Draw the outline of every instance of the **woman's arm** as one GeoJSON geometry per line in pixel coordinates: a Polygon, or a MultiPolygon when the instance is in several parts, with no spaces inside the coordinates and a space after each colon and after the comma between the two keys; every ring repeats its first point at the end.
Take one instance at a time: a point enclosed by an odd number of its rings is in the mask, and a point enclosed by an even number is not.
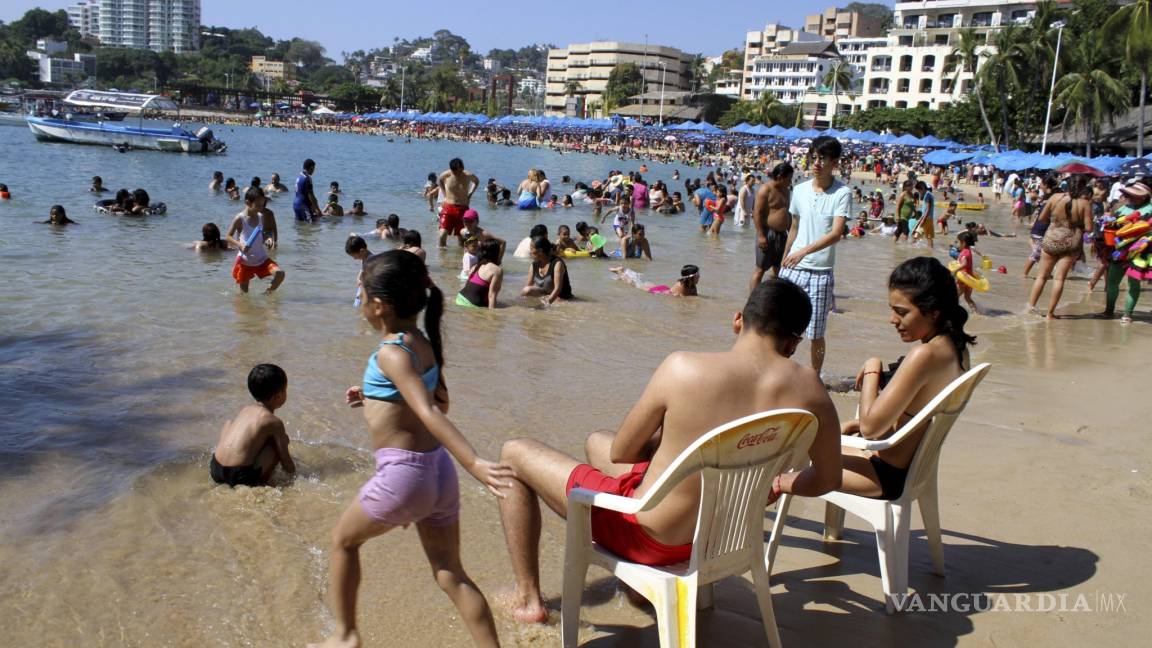
{"type": "Polygon", "coordinates": [[[860,432],[863,437],[874,440],[885,438],[893,432],[901,417],[925,383],[931,369],[930,362],[930,350],[922,344],[908,354],[883,390],[879,390],[879,376],[872,374],[862,376],[860,412],[860,432]]]}
{"type": "Polygon", "coordinates": [[[488,309],[496,309],[498,296],[502,286],[503,269],[496,265],[493,275],[489,280],[488,309]]]}
{"type": "Polygon", "coordinates": [[[411,354],[392,345],[386,345],[377,352],[377,362],[383,373],[390,378],[405,401],[426,428],[453,456],[471,475],[483,484],[496,496],[503,497],[500,489],[508,486],[508,480],[514,476],[510,467],[488,461],[480,457],[472,445],[434,403],[433,395],[427,388],[413,366],[411,354]]]}

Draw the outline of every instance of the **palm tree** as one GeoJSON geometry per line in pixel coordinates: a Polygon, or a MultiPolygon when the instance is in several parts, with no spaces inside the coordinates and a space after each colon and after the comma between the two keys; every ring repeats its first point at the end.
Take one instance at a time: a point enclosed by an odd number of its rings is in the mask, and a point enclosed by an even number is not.
{"type": "Polygon", "coordinates": [[[1152,0],[1136,0],[1134,3],[1118,8],[1103,26],[1102,33],[1107,42],[1123,42],[1125,60],[1129,65],[1138,70],[1140,75],[1139,114],[1139,127],[1137,139],[1137,157],[1144,156],[1144,134],[1146,119],[1145,115],[1147,84],[1150,64],[1152,66],[1152,0]]]}
{"type": "Polygon", "coordinates": [[[1084,128],[1086,142],[1086,155],[1090,157],[1097,130],[1104,120],[1111,121],[1129,107],[1130,95],[1125,85],[1110,73],[1109,69],[1114,63],[1105,41],[1095,33],[1089,32],[1078,37],[1071,47],[1072,53],[1070,70],[1056,83],[1056,102],[1065,109],[1064,122],[1065,128],[1074,121],[1084,128]]]}
{"type": "Polygon", "coordinates": [[[955,69],[953,80],[953,87],[957,84],[962,73],[967,72],[973,76],[974,89],[981,115],[991,142],[995,150],[1000,151],[997,139],[988,117],[982,94],[980,79],[976,73],[978,69],[982,53],[977,51],[982,45],[974,28],[967,28],[960,31],[960,41],[953,49],[949,57],[953,62],[955,69]]]}
{"type": "Polygon", "coordinates": [[[838,59],[829,69],[822,79],[821,83],[826,87],[831,87],[834,95],[834,107],[832,113],[829,117],[829,127],[832,127],[835,118],[838,112],[839,100],[839,95],[842,90],[851,90],[854,84],[854,72],[851,66],[847,62],[842,59],[838,59]]]}
{"type": "Polygon", "coordinates": [[[582,84],[577,80],[571,79],[566,82],[564,86],[564,91],[565,95],[570,97],[579,94],[583,89],[582,84]]]}
{"type": "Polygon", "coordinates": [[[753,109],[752,115],[757,123],[765,125],[771,125],[773,113],[782,105],[775,93],[768,91],[764,91],[757,100],[753,109]]]}
{"type": "Polygon", "coordinates": [[[1023,97],[1024,86],[1021,81],[1034,69],[1030,64],[1033,60],[1033,53],[1024,39],[1023,29],[1013,23],[1007,23],[995,33],[995,50],[984,54],[986,61],[977,74],[979,84],[998,88],[1001,123],[1001,141],[1006,147],[1010,146],[1008,107],[1010,100],[1020,101],[1023,97]]]}

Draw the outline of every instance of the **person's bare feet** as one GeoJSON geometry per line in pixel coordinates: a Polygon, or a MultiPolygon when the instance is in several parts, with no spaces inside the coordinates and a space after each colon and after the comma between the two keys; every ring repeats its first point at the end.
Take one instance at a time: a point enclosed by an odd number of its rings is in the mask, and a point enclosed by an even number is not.
{"type": "Polygon", "coordinates": [[[362,644],[357,631],[353,630],[341,637],[338,632],[331,635],[321,643],[313,643],[307,644],[307,648],[360,648],[362,644]]]}
{"type": "Polygon", "coordinates": [[[495,607],[503,613],[520,623],[529,624],[543,624],[549,622],[549,613],[542,600],[529,601],[514,590],[496,594],[493,598],[495,607]]]}

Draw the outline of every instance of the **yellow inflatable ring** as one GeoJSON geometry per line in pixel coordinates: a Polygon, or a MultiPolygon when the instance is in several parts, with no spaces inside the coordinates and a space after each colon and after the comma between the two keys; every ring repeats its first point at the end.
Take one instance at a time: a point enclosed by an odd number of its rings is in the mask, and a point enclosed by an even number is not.
{"type": "Polygon", "coordinates": [[[978,292],[987,292],[990,287],[990,283],[988,279],[978,274],[973,275],[961,270],[958,262],[954,261],[949,264],[949,269],[955,276],[958,281],[978,292]]]}
{"type": "Polygon", "coordinates": [[[569,258],[573,258],[590,257],[592,252],[585,250],[577,250],[565,249],[563,252],[563,256],[569,258]]]}

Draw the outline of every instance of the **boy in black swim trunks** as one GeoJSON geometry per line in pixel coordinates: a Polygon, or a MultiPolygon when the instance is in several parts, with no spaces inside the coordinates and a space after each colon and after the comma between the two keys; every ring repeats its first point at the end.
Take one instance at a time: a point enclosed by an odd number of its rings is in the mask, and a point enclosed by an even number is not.
{"type": "Polygon", "coordinates": [[[287,376],[283,369],[273,364],[259,364],[250,371],[247,382],[249,391],[257,403],[245,406],[237,415],[223,426],[219,441],[210,460],[210,476],[219,484],[255,486],[267,484],[278,464],[287,472],[294,475],[296,467],[288,451],[289,440],[282,422],[273,412],[285,404],[287,396],[287,376]]]}

